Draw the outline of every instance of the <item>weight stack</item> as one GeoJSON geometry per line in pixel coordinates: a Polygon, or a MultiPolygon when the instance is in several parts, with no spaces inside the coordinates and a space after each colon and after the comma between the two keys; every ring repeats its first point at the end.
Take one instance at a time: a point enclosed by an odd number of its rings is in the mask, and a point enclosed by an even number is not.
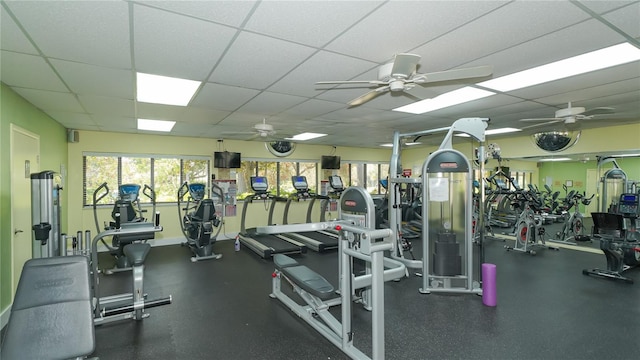
{"type": "Polygon", "coordinates": [[[461,257],[459,253],[460,244],[456,242],[456,233],[444,232],[446,233],[438,233],[438,238],[435,243],[435,251],[433,255],[433,273],[437,276],[450,276],[461,275],[462,271],[461,262],[461,257]]]}

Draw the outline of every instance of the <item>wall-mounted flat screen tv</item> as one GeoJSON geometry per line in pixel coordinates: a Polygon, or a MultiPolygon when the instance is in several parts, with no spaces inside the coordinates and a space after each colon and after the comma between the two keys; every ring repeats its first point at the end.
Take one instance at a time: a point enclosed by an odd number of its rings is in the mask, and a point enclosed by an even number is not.
{"type": "Polygon", "coordinates": [[[340,169],[341,161],[341,160],[340,156],[331,156],[323,155],[321,158],[321,169],[340,169]]]}
{"type": "Polygon", "coordinates": [[[214,152],[214,168],[241,168],[241,153],[231,152],[225,151],[223,152],[214,152]]]}

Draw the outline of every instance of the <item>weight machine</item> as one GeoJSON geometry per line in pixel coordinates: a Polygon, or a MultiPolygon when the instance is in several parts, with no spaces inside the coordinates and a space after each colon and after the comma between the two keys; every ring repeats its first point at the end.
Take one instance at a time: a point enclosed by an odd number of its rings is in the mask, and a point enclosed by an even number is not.
{"type": "MultiPolygon", "coordinates": [[[[390,162],[389,187],[389,220],[393,243],[391,258],[401,262],[408,268],[420,269],[423,279],[420,293],[443,292],[482,294],[479,282],[473,280],[473,191],[472,186],[473,180],[472,167],[468,159],[460,152],[452,148],[452,135],[457,132],[465,133],[479,141],[478,158],[481,173],[483,172],[485,152],[484,146],[485,134],[489,119],[485,118],[462,118],[454,122],[452,126],[417,132],[403,134],[394,131],[392,155],[390,162]],[[402,237],[401,226],[402,214],[400,208],[392,205],[398,203],[401,195],[397,185],[411,182],[422,186],[422,226],[423,256],[421,260],[404,258],[404,252],[410,250],[407,240],[402,237]],[[420,179],[403,178],[400,155],[401,145],[400,139],[406,137],[417,137],[440,132],[447,132],[438,150],[429,155],[422,167],[422,175],[420,179]]],[[[479,227],[484,229],[484,208],[479,206],[477,218],[483,223],[479,227]]],[[[483,246],[480,246],[478,267],[479,275],[483,256],[483,246]]],[[[480,194],[484,197],[484,182],[480,182],[479,187],[480,194]]],[[[484,242],[484,230],[480,235],[480,245],[484,242]]]]}
{"type": "Polygon", "coordinates": [[[384,359],[385,349],[384,326],[384,282],[404,276],[406,269],[402,263],[384,257],[383,252],[392,249],[393,245],[388,238],[391,233],[389,229],[374,230],[375,217],[373,199],[363,188],[350,187],[341,195],[339,220],[329,222],[259,227],[256,229],[260,233],[276,233],[333,229],[339,233],[339,297],[335,293],[335,289],[325,278],[290,257],[280,254],[274,255],[275,270],[272,277],[272,288],[271,297],[279,300],[297,315],[351,358],[356,359],[384,359]],[[370,357],[354,344],[355,334],[352,327],[353,297],[356,289],[363,289],[362,301],[366,309],[371,311],[371,339],[372,349],[370,357]],[[301,305],[281,290],[282,278],[292,286],[294,292],[307,304],[301,305]],[[356,259],[366,262],[366,271],[364,275],[356,275],[352,266],[356,259]],[[339,318],[329,311],[331,307],[340,305],[341,309],[339,318]]]}

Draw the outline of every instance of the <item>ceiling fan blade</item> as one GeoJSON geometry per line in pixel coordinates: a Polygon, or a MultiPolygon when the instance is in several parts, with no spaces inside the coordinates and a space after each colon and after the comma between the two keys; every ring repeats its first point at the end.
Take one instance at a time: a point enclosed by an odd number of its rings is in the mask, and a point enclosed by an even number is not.
{"type": "MultiPolygon", "coordinates": [[[[526,130],[534,128],[547,126],[550,125],[563,121],[562,119],[555,119],[553,120],[541,123],[528,126],[522,128],[521,130],[526,130]]],[[[536,119],[539,120],[541,119],[536,119]]]]}
{"type": "Polygon", "coordinates": [[[373,99],[379,95],[389,90],[389,86],[384,86],[370,91],[363,95],[355,99],[350,101],[348,104],[350,107],[355,106],[357,106],[365,103],[373,99]]]}
{"type": "Polygon", "coordinates": [[[405,91],[400,92],[402,95],[411,99],[414,101],[420,101],[424,100],[405,91]]]}
{"type": "Polygon", "coordinates": [[[493,72],[492,66],[480,66],[478,67],[466,68],[421,74],[416,75],[414,82],[424,86],[432,83],[449,82],[464,80],[468,80],[485,78],[491,76],[493,72]]]}
{"type": "Polygon", "coordinates": [[[589,116],[606,114],[610,114],[614,113],[614,108],[608,107],[600,107],[596,108],[590,109],[582,113],[582,115],[589,116]]]}
{"type": "Polygon", "coordinates": [[[417,65],[421,58],[420,55],[405,53],[401,53],[396,55],[394,60],[393,65],[391,72],[391,76],[397,78],[408,78],[415,74],[417,69],[417,65]]]}
{"type": "Polygon", "coordinates": [[[529,118],[525,119],[520,119],[521,122],[531,122],[550,121],[554,121],[558,122],[560,121],[564,121],[564,118],[529,118]]]}
{"type": "Polygon", "coordinates": [[[330,85],[351,84],[361,84],[380,85],[386,85],[386,82],[384,82],[376,80],[372,80],[368,81],[364,80],[362,81],[355,80],[351,81],[320,81],[315,83],[315,85],[330,85]]]}

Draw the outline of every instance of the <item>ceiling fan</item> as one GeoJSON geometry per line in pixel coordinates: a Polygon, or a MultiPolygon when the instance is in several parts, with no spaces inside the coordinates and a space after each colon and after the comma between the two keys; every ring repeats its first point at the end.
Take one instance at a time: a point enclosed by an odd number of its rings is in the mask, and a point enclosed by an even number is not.
{"type": "Polygon", "coordinates": [[[245,132],[226,132],[221,135],[253,135],[247,140],[252,140],[258,138],[266,140],[270,140],[277,133],[273,126],[273,125],[266,123],[266,118],[263,118],[263,121],[252,126],[252,130],[245,132]]]}
{"type": "Polygon", "coordinates": [[[551,118],[537,118],[521,119],[522,122],[542,122],[542,123],[522,128],[525,129],[548,125],[560,122],[562,122],[566,125],[573,125],[580,121],[594,119],[596,115],[610,114],[614,112],[614,109],[610,107],[599,107],[587,110],[585,107],[572,107],[571,101],[569,102],[567,108],[560,109],[555,112],[555,117],[551,118]]]}
{"type": "Polygon", "coordinates": [[[492,75],[492,66],[482,66],[470,68],[457,69],[430,73],[418,73],[417,69],[421,56],[416,54],[400,53],[395,56],[393,61],[383,65],[378,68],[378,80],[360,81],[356,80],[350,81],[322,81],[314,83],[317,85],[342,85],[349,84],[374,86],[374,89],[353,100],[348,103],[349,106],[357,106],[366,103],[381,94],[388,92],[395,92],[418,99],[408,94],[404,93],[417,85],[424,86],[444,85],[448,83],[461,82],[465,81],[470,83],[471,79],[481,78],[485,78],[492,75]]]}

